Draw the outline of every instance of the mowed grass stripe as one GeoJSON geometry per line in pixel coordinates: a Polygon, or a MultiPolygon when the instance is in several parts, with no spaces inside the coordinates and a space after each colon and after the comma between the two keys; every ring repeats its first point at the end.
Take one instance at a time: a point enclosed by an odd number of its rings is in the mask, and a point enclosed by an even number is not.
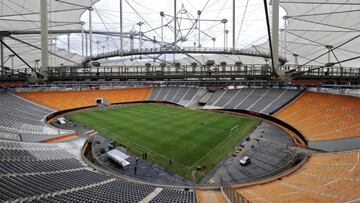
{"type": "Polygon", "coordinates": [[[198,165],[207,166],[207,171],[214,166],[250,131],[258,124],[258,121],[251,118],[211,112],[207,112],[196,110],[192,110],[155,104],[137,104],[103,109],[91,111],[84,111],[71,114],[70,117],[74,122],[80,123],[101,133],[129,147],[131,152],[140,156],[145,151],[151,152],[151,159],[165,167],[170,167],[175,172],[189,178],[189,171],[194,169],[198,165]],[[240,130],[230,137],[230,129],[238,124],[240,130]],[[176,164],[168,166],[168,159],[172,159],[174,163],[178,163],[179,167],[176,164]]]}

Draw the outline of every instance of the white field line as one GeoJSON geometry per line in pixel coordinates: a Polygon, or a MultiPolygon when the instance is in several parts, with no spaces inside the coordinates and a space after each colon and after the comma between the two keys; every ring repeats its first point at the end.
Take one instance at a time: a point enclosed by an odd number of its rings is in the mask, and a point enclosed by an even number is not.
{"type": "MultiPolygon", "coordinates": [[[[135,145],[143,149],[146,149],[144,150],[155,154],[159,156],[168,160],[170,160],[170,158],[165,156],[166,155],[163,155],[150,149],[147,147],[141,145],[146,145],[146,144],[143,143],[140,145],[132,141],[129,141],[131,140],[124,138],[126,137],[121,137],[121,139],[123,139],[130,143],[135,145]]],[[[191,169],[190,168],[179,162],[175,160],[171,159],[171,160],[176,161],[176,163],[180,164],[182,166],[187,169],[191,169]]],[[[108,131],[107,128],[99,127],[100,128],[105,130],[108,131]]]]}
{"type": "MultiPolygon", "coordinates": [[[[217,147],[221,144],[222,144],[226,141],[228,140],[226,139],[224,139],[224,140],[216,145],[213,149],[208,152],[196,162],[190,167],[192,168],[202,160],[210,153],[216,149],[217,149],[217,147]]],[[[247,123],[244,127],[249,127],[249,125],[253,122],[251,121],[247,123]]],[[[229,134],[229,136],[227,137],[233,136],[229,134]]]]}

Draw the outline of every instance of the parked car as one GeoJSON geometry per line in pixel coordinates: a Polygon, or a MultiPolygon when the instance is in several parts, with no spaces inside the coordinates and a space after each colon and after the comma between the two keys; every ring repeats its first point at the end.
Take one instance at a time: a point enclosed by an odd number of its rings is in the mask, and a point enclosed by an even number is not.
{"type": "Polygon", "coordinates": [[[246,156],[245,156],[241,158],[239,162],[240,162],[240,165],[245,166],[251,163],[250,157],[246,156]]]}

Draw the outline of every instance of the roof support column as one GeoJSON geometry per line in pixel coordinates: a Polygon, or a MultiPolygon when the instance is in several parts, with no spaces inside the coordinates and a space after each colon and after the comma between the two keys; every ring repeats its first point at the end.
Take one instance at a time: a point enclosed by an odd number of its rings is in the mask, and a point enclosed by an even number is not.
{"type": "Polygon", "coordinates": [[[81,27],[81,48],[82,60],[84,60],[84,22],[82,22],[81,27]]]}
{"type": "MultiPolygon", "coordinates": [[[[160,12],[161,20],[161,39],[160,50],[162,50],[164,41],[164,24],[163,20],[164,22],[164,17],[165,15],[163,11],[160,12]]],[[[163,54],[163,60],[166,61],[166,54],[163,54]]]]}
{"type": "Polygon", "coordinates": [[[47,69],[49,64],[48,51],[48,5],[47,0],[41,0],[40,10],[41,20],[41,64],[40,73],[44,76],[44,80],[47,80],[47,69]]]}
{"type": "Polygon", "coordinates": [[[89,34],[85,33],[85,56],[88,57],[88,35],[89,34]]]}
{"type": "MultiPolygon", "coordinates": [[[[4,69],[5,71],[4,66],[4,50],[3,43],[0,43],[0,62],[1,70],[0,68],[1,72],[1,76],[0,78],[3,78],[5,74],[4,71],[5,73],[4,69]]],[[[3,37],[0,37],[0,41],[4,40],[3,39],[3,37]]]]}
{"type": "Polygon", "coordinates": [[[177,46],[177,10],[176,12],[177,8],[177,6],[176,2],[177,4],[176,0],[174,0],[174,47],[173,60],[175,63],[175,53],[177,46]]]}
{"type": "MultiPolygon", "coordinates": [[[[55,48],[54,52],[50,52],[50,54],[55,55],[52,53],[57,53],[57,45],[56,47],[57,43],[57,39],[55,36],[54,41],[54,48],[55,48]]],[[[57,63],[56,64],[57,57],[54,57],[53,59],[54,61],[55,66],[57,63]]]]}
{"type": "Polygon", "coordinates": [[[273,62],[274,66],[273,68],[277,75],[279,72],[279,0],[272,0],[272,44],[273,62]]]}
{"type": "Polygon", "coordinates": [[[201,31],[200,27],[201,21],[200,22],[201,11],[199,10],[197,11],[198,17],[198,47],[201,47],[201,31]]]}
{"type": "MultiPolygon", "coordinates": [[[[156,45],[156,38],[154,35],[153,40],[153,47],[155,53],[156,45]]],[[[154,57],[153,61],[156,62],[156,54],[154,54],[154,56],[152,57],[154,57]]]]}
{"type": "Polygon", "coordinates": [[[284,15],[283,20],[284,18],[284,27],[283,31],[284,37],[284,55],[286,59],[287,57],[287,35],[286,31],[287,23],[287,19],[284,15]]]}
{"type": "Polygon", "coordinates": [[[130,33],[130,50],[133,51],[134,49],[134,34],[132,33],[130,33]]]}
{"type": "Polygon", "coordinates": [[[224,23],[224,50],[226,50],[226,23],[224,23]]]}
{"type": "Polygon", "coordinates": [[[232,18],[233,16],[233,20],[232,35],[233,39],[232,40],[232,47],[234,53],[235,50],[235,29],[236,17],[235,19],[236,10],[235,5],[236,7],[235,0],[233,0],[233,14],[232,18]]]}
{"type": "Polygon", "coordinates": [[[295,59],[295,69],[299,68],[298,67],[298,54],[293,54],[293,55],[295,59]]]}
{"type": "Polygon", "coordinates": [[[332,63],[331,62],[331,54],[333,47],[332,45],[325,45],[325,48],[328,49],[328,64],[332,63]]]}
{"type": "Polygon", "coordinates": [[[92,14],[93,8],[89,8],[89,37],[90,43],[89,41],[90,53],[90,59],[92,58],[93,54],[93,37],[92,22],[92,14]]]}
{"type": "Polygon", "coordinates": [[[225,51],[227,47],[226,43],[227,45],[226,40],[226,23],[228,22],[227,19],[222,19],[221,22],[222,23],[224,24],[224,49],[225,51]]]}
{"type": "Polygon", "coordinates": [[[13,54],[9,55],[9,56],[11,60],[11,69],[15,68],[14,67],[14,56],[16,55],[13,54]]]}
{"type": "Polygon", "coordinates": [[[140,22],[137,23],[137,24],[139,27],[139,34],[138,32],[139,38],[139,49],[141,52],[142,48],[142,29],[141,28],[144,23],[140,21],[140,22]]]}
{"type": "Polygon", "coordinates": [[[123,52],[123,11],[122,0],[120,0],[120,9],[119,7],[120,13],[120,50],[122,54],[123,52]]]}
{"type": "Polygon", "coordinates": [[[70,35],[68,32],[67,37],[67,59],[70,60],[70,35]]]}

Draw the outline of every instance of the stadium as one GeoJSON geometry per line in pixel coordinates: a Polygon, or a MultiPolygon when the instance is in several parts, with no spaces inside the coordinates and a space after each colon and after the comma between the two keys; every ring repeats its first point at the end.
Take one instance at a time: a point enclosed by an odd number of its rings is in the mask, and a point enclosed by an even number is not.
{"type": "Polygon", "coordinates": [[[185,0],[1,0],[0,8],[0,202],[151,202],[174,203],[321,202],[338,202],[353,203],[360,202],[360,11],[360,3],[356,0],[308,0],[296,1],[274,0],[246,0],[242,1],[214,0],[189,1],[185,0]]]}

